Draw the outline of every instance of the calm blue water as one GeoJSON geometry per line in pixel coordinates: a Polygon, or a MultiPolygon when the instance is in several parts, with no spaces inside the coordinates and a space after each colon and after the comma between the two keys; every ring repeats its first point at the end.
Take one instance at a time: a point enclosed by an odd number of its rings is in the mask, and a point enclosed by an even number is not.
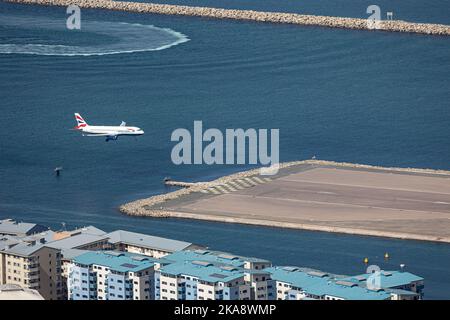
{"type": "MultiPolygon", "coordinates": [[[[450,245],[439,244],[191,221],[134,218],[121,215],[115,208],[126,201],[166,191],[161,182],[166,175],[182,180],[199,180],[210,179],[246,167],[206,166],[174,166],[170,160],[170,134],[176,127],[192,128],[193,120],[203,120],[204,127],[231,128],[280,128],[280,155],[282,162],[313,157],[325,159],[391,166],[450,169],[450,118],[449,103],[450,43],[448,38],[403,34],[341,30],[231,21],[82,10],[82,31],[65,30],[65,9],[15,5],[0,3],[0,52],[27,52],[35,54],[0,53],[0,85],[2,120],[0,128],[0,218],[8,217],[43,223],[55,228],[65,221],[69,227],[93,224],[106,230],[121,228],[204,244],[216,249],[271,259],[276,263],[311,267],[337,273],[350,274],[365,271],[361,260],[366,256],[385,269],[397,269],[400,263],[405,263],[408,270],[426,277],[426,298],[450,298],[450,245]],[[73,112],[80,112],[89,123],[118,124],[123,120],[146,130],[145,136],[105,143],[103,139],[82,137],[71,129],[74,125],[73,112]],[[57,166],[65,167],[59,180],[52,171],[57,166]],[[115,54],[107,53],[122,52],[126,46],[142,52],[115,54]],[[387,250],[393,258],[386,264],[381,257],[387,250]],[[128,23],[118,31],[115,22],[128,23]],[[167,49],[158,50],[179,40],[183,40],[167,49]]],[[[410,1],[400,7],[409,17],[422,21],[448,22],[448,10],[444,1],[432,1],[422,17],[419,1],[410,1]]],[[[307,0],[308,13],[332,14],[331,5],[341,15],[357,15],[355,10],[325,0],[323,7],[307,0]]],[[[260,3],[245,1],[241,7],[268,10],[275,8],[275,1],[260,3]]],[[[294,11],[292,2],[282,1],[279,10],[294,11]]],[[[235,6],[237,1],[227,0],[224,5],[235,6]]]]}

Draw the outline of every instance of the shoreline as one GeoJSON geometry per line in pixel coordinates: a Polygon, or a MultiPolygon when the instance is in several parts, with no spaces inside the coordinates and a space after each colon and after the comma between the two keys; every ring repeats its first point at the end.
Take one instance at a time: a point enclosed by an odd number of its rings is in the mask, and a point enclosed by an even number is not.
{"type": "Polygon", "coordinates": [[[203,221],[214,222],[239,224],[266,227],[270,227],[282,229],[291,229],[308,231],[333,233],[360,236],[365,236],[403,240],[422,241],[441,243],[450,244],[450,237],[439,237],[415,234],[404,233],[386,232],[374,230],[361,229],[353,228],[333,227],[306,224],[283,222],[279,222],[266,220],[250,219],[230,217],[225,217],[209,215],[199,215],[181,212],[168,212],[168,216],[164,218],[186,219],[190,220],[191,219],[203,221]]]}
{"type": "Polygon", "coordinates": [[[237,9],[228,9],[204,7],[147,3],[117,1],[105,0],[3,0],[4,2],[50,6],[60,6],[77,5],[81,8],[123,11],[138,13],[144,13],[170,15],[191,16],[207,18],[233,20],[252,21],[266,23],[293,24],[297,25],[347,29],[374,31],[401,32],[428,35],[450,36],[450,26],[441,24],[423,23],[410,22],[399,20],[381,20],[377,22],[375,27],[369,26],[368,19],[299,14],[295,13],[269,12],[237,9]]]}
{"type": "MultiPolygon", "coordinates": [[[[234,223],[272,227],[295,229],[357,235],[371,236],[409,240],[429,241],[443,243],[450,243],[450,237],[411,233],[386,231],[370,229],[347,227],[319,225],[315,224],[290,222],[253,218],[226,216],[228,215],[199,214],[180,211],[173,211],[163,209],[162,205],[169,201],[200,192],[213,186],[219,186],[235,180],[255,176],[259,174],[259,169],[252,169],[246,171],[235,173],[207,182],[197,182],[188,187],[164,194],[160,194],[149,198],[141,199],[124,204],[119,207],[119,211],[124,214],[132,216],[162,218],[172,218],[191,219],[218,222],[234,223]]],[[[351,169],[373,170],[387,172],[425,174],[441,175],[446,177],[450,177],[450,171],[443,170],[408,168],[385,167],[319,160],[303,160],[299,161],[288,162],[280,164],[280,170],[301,165],[324,166],[330,166],[351,169]]]]}

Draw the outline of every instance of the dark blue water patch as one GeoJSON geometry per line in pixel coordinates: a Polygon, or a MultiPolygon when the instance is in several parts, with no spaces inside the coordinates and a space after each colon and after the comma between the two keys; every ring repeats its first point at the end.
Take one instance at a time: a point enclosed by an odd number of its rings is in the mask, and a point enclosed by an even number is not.
{"type": "MultiPolygon", "coordinates": [[[[0,218],[9,217],[48,224],[56,228],[64,221],[70,225],[92,224],[107,230],[126,229],[205,244],[211,247],[243,254],[267,257],[276,263],[314,267],[331,272],[350,274],[363,271],[362,259],[367,256],[374,262],[382,258],[385,251],[390,252],[393,269],[404,262],[410,271],[426,277],[426,298],[448,298],[450,249],[448,245],[367,237],[358,237],[226,224],[179,220],[140,219],[122,215],[116,210],[121,203],[166,191],[161,181],[168,176],[178,180],[201,181],[248,168],[248,166],[175,166],[170,159],[171,148],[170,133],[177,128],[192,128],[194,120],[202,120],[205,128],[280,128],[280,160],[285,161],[316,157],[324,159],[390,166],[450,169],[449,126],[449,100],[450,44],[446,38],[394,33],[357,31],[293,26],[90,10],[83,10],[82,19],[95,21],[137,23],[172,29],[189,37],[190,41],[161,51],[82,57],[0,54],[0,93],[2,97],[2,124],[0,133],[0,218]],[[106,143],[103,138],[82,137],[71,129],[75,124],[73,112],[79,112],[92,124],[119,124],[122,120],[145,129],[145,136],[106,143]],[[63,166],[62,175],[56,179],[53,170],[57,166],[63,166]]],[[[60,19],[64,22],[65,8],[0,4],[2,14],[60,19]]],[[[0,29],[0,40],[25,42],[22,31],[9,28],[7,33],[0,29]]],[[[85,41],[103,43],[103,36],[89,34],[89,39],[78,38],[74,42],[85,41]]],[[[70,36],[64,40],[71,44],[70,36]]]]}

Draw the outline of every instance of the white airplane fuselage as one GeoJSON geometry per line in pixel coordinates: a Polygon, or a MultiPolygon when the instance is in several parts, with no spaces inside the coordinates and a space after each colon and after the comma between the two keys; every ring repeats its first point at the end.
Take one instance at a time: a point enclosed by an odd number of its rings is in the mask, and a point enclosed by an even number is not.
{"type": "Polygon", "coordinates": [[[108,135],[112,136],[129,135],[134,136],[143,135],[144,131],[141,129],[137,127],[123,126],[92,126],[88,125],[77,130],[83,131],[81,132],[94,135],[108,135]]]}
{"type": "Polygon", "coordinates": [[[79,113],[75,113],[75,118],[77,122],[77,126],[73,129],[80,131],[85,136],[101,136],[106,137],[106,141],[113,140],[117,140],[118,136],[136,136],[143,135],[144,131],[138,127],[130,126],[126,126],[126,122],[122,122],[120,126],[96,126],[88,125],[84,119],[83,119],[79,113]]]}

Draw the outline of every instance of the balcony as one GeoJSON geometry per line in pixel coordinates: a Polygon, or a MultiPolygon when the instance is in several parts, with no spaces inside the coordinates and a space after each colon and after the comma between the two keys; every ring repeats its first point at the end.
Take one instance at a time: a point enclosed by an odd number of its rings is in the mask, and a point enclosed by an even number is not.
{"type": "Polygon", "coordinates": [[[30,271],[35,269],[38,270],[39,268],[39,264],[37,263],[33,263],[35,264],[29,264],[27,270],[31,270],[30,271]]]}
{"type": "Polygon", "coordinates": [[[24,275],[24,278],[28,280],[30,284],[33,280],[39,280],[40,273],[38,272],[29,272],[24,275]]]}

